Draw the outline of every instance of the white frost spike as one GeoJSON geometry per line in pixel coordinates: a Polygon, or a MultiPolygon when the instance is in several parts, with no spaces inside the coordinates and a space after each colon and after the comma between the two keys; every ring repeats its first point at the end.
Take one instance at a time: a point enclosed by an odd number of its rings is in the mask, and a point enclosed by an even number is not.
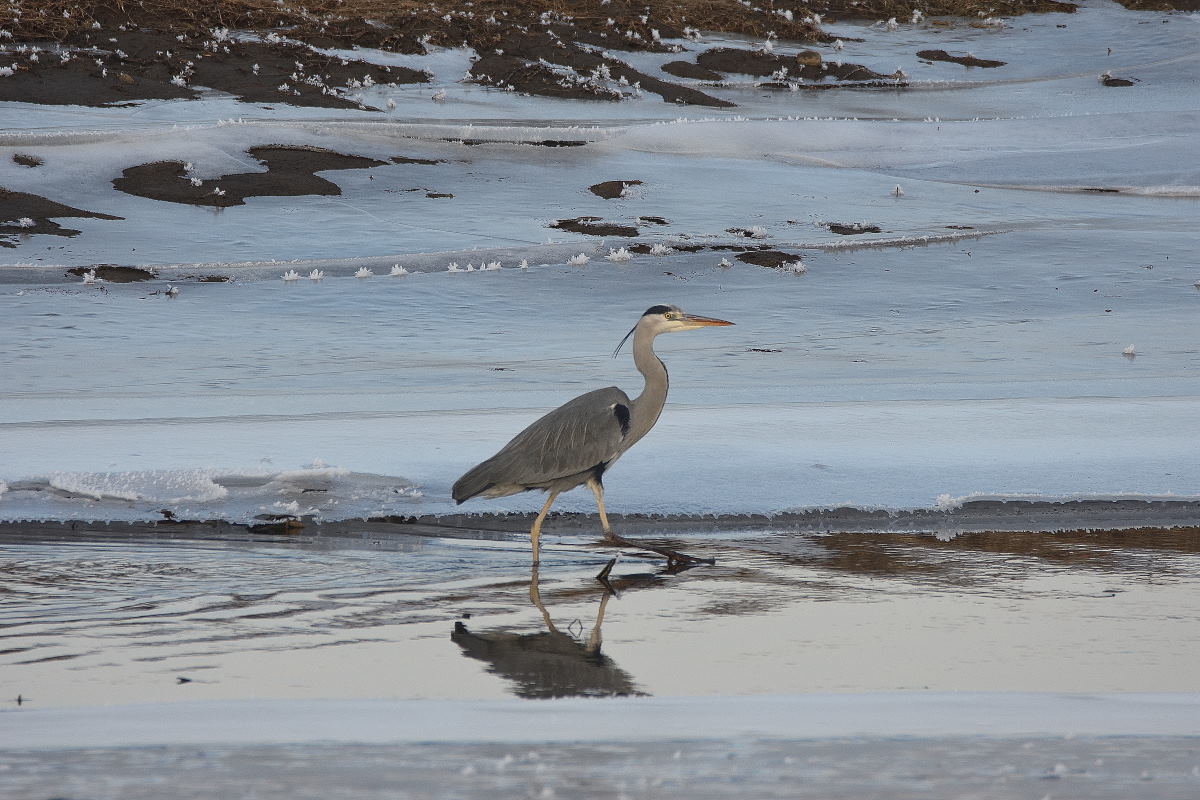
{"type": "Polygon", "coordinates": [[[23,217],[17,220],[17,226],[21,228],[31,228],[36,226],[35,221],[31,218],[27,217],[23,217]]]}
{"type": "Polygon", "coordinates": [[[914,25],[920,24],[924,18],[924,14],[920,10],[914,9],[911,14],[910,23],[914,25]]]}
{"type": "Polygon", "coordinates": [[[502,269],[500,261],[492,261],[485,264],[481,265],[480,269],[483,271],[497,271],[502,269]]]}
{"type": "Polygon", "coordinates": [[[368,268],[364,267],[360,267],[353,276],[359,278],[366,278],[371,277],[374,275],[373,271],[368,268]]]}
{"type": "Polygon", "coordinates": [[[282,275],[282,279],[285,281],[295,281],[300,279],[300,275],[296,270],[292,269],[282,275]]]}
{"type": "MultiPolygon", "coordinates": [[[[519,262],[518,267],[520,269],[528,269],[529,263],[527,259],[523,259],[519,262]]],[[[1200,282],[1196,282],[1199,289],[1200,287],[1200,282]]]]}
{"type": "Polygon", "coordinates": [[[472,262],[468,262],[465,272],[473,272],[475,271],[475,267],[472,262]]]}
{"type": "Polygon", "coordinates": [[[1132,357],[1136,356],[1135,345],[1131,344],[1122,351],[1123,355],[1128,357],[1132,357]]]}
{"type": "Polygon", "coordinates": [[[394,110],[396,107],[396,103],[394,99],[387,99],[386,107],[390,110],[394,110]]]}
{"type": "Polygon", "coordinates": [[[82,282],[85,284],[94,284],[97,280],[95,268],[84,273],[82,277],[82,282]]]}
{"type": "Polygon", "coordinates": [[[659,256],[664,256],[674,252],[674,249],[661,243],[655,243],[649,251],[650,255],[659,256]]]}
{"type": "Polygon", "coordinates": [[[394,276],[401,276],[408,275],[409,271],[405,268],[399,264],[395,264],[391,269],[389,275],[394,276]]]}
{"type": "Polygon", "coordinates": [[[580,253],[567,259],[567,264],[579,266],[580,265],[584,265],[589,262],[590,258],[584,253],[580,253]]]}
{"type": "Polygon", "coordinates": [[[893,189],[892,193],[895,197],[899,197],[904,196],[904,193],[901,186],[898,183],[893,189]]]}
{"type": "Polygon", "coordinates": [[[726,268],[732,267],[734,265],[728,259],[723,257],[720,261],[718,265],[719,267],[726,268]]]}
{"type": "Polygon", "coordinates": [[[838,39],[834,41],[833,46],[836,51],[842,51],[844,48],[844,44],[842,40],[838,39]]]}
{"type": "Polygon", "coordinates": [[[169,284],[165,292],[167,296],[173,297],[178,295],[180,291],[179,288],[169,284]]]}
{"type": "Polygon", "coordinates": [[[308,278],[313,281],[318,281],[322,280],[325,276],[324,272],[318,269],[314,269],[309,273],[308,278]]]}
{"type": "Polygon", "coordinates": [[[190,182],[192,186],[197,187],[201,186],[203,182],[200,178],[195,177],[191,177],[190,182]]]}
{"type": "Polygon", "coordinates": [[[748,229],[749,237],[758,239],[767,238],[768,232],[763,226],[753,226],[748,229]]]}
{"type": "Polygon", "coordinates": [[[436,102],[443,102],[447,99],[447,95],[445,89],[441,89],[433,95],[432,95],[431,99],[436,102]]]}
{"type": "Polygon", "coordinates": [[[459,272],[463,272],[466,270],[462,270],[457,262],[450,262],[447,267],[447,271],[453,273],[459,272]]]}
{"type": "Polygon", "coordinates": [[[899,29],[899,24],[894,16],[888,19],[884,26],[888,31],[895,31],[899,29]]]}
{"type": "Polygon", "coordinates": [[[632,259],[632,255],[625,246],[614,250],[610,248],[609,252],[605,258],[610,261],[615,262],[626,262],[632,259]]]}
{"type": "Polygon", "coordinates": [[[800,261],[798,260],[794,262],[786,262],[781,265],[781,269],[796,275],[806,274],[807,270],[806,266],[800,261]]]}

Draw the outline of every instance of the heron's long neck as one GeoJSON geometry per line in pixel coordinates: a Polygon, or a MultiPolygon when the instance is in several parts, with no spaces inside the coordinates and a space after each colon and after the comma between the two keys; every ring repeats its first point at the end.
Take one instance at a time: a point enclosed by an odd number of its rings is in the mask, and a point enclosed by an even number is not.
{"type": "Polygon", "coordinates": [[[668,375],[666,367],[654,352],[652,347],[654,334],[640,327],[634,334],[633,351],[635,364],[646,380],[642,393],[632,401],[632,407],[630,417],[630,430],[625,439],[626,448],[641,438],[654,426],[665,404],[668,390],[668,375]]]}

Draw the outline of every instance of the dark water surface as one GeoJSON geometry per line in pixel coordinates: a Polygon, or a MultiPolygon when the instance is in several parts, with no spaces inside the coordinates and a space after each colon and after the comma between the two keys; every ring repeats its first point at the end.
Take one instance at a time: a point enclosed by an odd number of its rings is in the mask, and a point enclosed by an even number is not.
{"type": "Polygon", "coordinates": [[[345,523],[334,529],[280,537],[231,527],[7,526],[0,533],[0,663],[5,704],[37,707],[248,698],[486,698],[635,695],[689,695],[902,690],[1195,692],[1200,685],[1200,528],[1043,533],[1020,531],[948,534],[772,531],[754,527],[644,533],[717,563],[669,575],[660,559],[625,548],[606,587],[594,576],[615,553],[584,534],[546,536],[540,571],[531,571],[527,537],[509,531],[345,523]]]}

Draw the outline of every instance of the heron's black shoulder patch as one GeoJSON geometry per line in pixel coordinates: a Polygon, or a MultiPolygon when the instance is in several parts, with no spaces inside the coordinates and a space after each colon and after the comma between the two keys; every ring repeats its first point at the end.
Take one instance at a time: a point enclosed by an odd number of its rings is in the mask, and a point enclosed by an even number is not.
{"type": "Polygon", "coordinates": [[[671,306],[659,304],[651,307],[644,312],[643,316],[666,313],[672,310],[671,306]]]}
{"type": "Polygon", "coordinates": [[[630,427],[630,411],[627,405],[616,403],[613,409],[614,415],[620,425],[622,437],[627,435],[630,427]]]}

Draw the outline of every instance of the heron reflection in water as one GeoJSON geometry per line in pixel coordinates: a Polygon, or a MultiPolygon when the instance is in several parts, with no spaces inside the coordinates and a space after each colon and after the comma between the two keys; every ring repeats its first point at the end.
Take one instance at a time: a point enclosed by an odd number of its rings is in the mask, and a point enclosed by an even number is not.
{"type": "Polygon", "coordinates": [[[727,321],[688,314],[671,305],[650,306],[618,346],[616,353],[632,335],[634,363],[644,378],[644,389],[634,400],[616,386],[587,392],[541,417],[518,434],[495,455],[469,470],[453,485],[452,496],[458,504],[477,496],[496,498],[538,489],[549,493],[530,530],[534,565],[539,562],[539,537],[543,522],[558,494],[585,484],[593,491],[604,536],[612,544],[635,546],[663,554],[671,566],[706,562],[668,548],[627,540],[613,532],[604,507],[602,477],[615,461],[653,428],[665,404],[668,387],[668,371],[653,349],[653,341],[659,334],[734,324],[727,321]]]}
{"type": "Polygon", "coordinates": [[[546,630],[522,634],[509,631],[471,632],[462,621],[456,622],[451,638],[463,651],[466,656],[486,663],[488,671],[513,682],[515,695],[529,699],[543,699],[569,697],[643,696],[648,694],[637,688],[632,677],[601,652],[602,641],[601,630],[607,605],[617,590],[658,580],[654,575],[625,575],[614,584],[607,579],[603,580],[595,621],[586,637],[559,630],[542,600],[538,580],[538,565],[532,568],[530,583],[530,600],[541,614],[546,630]]]}

